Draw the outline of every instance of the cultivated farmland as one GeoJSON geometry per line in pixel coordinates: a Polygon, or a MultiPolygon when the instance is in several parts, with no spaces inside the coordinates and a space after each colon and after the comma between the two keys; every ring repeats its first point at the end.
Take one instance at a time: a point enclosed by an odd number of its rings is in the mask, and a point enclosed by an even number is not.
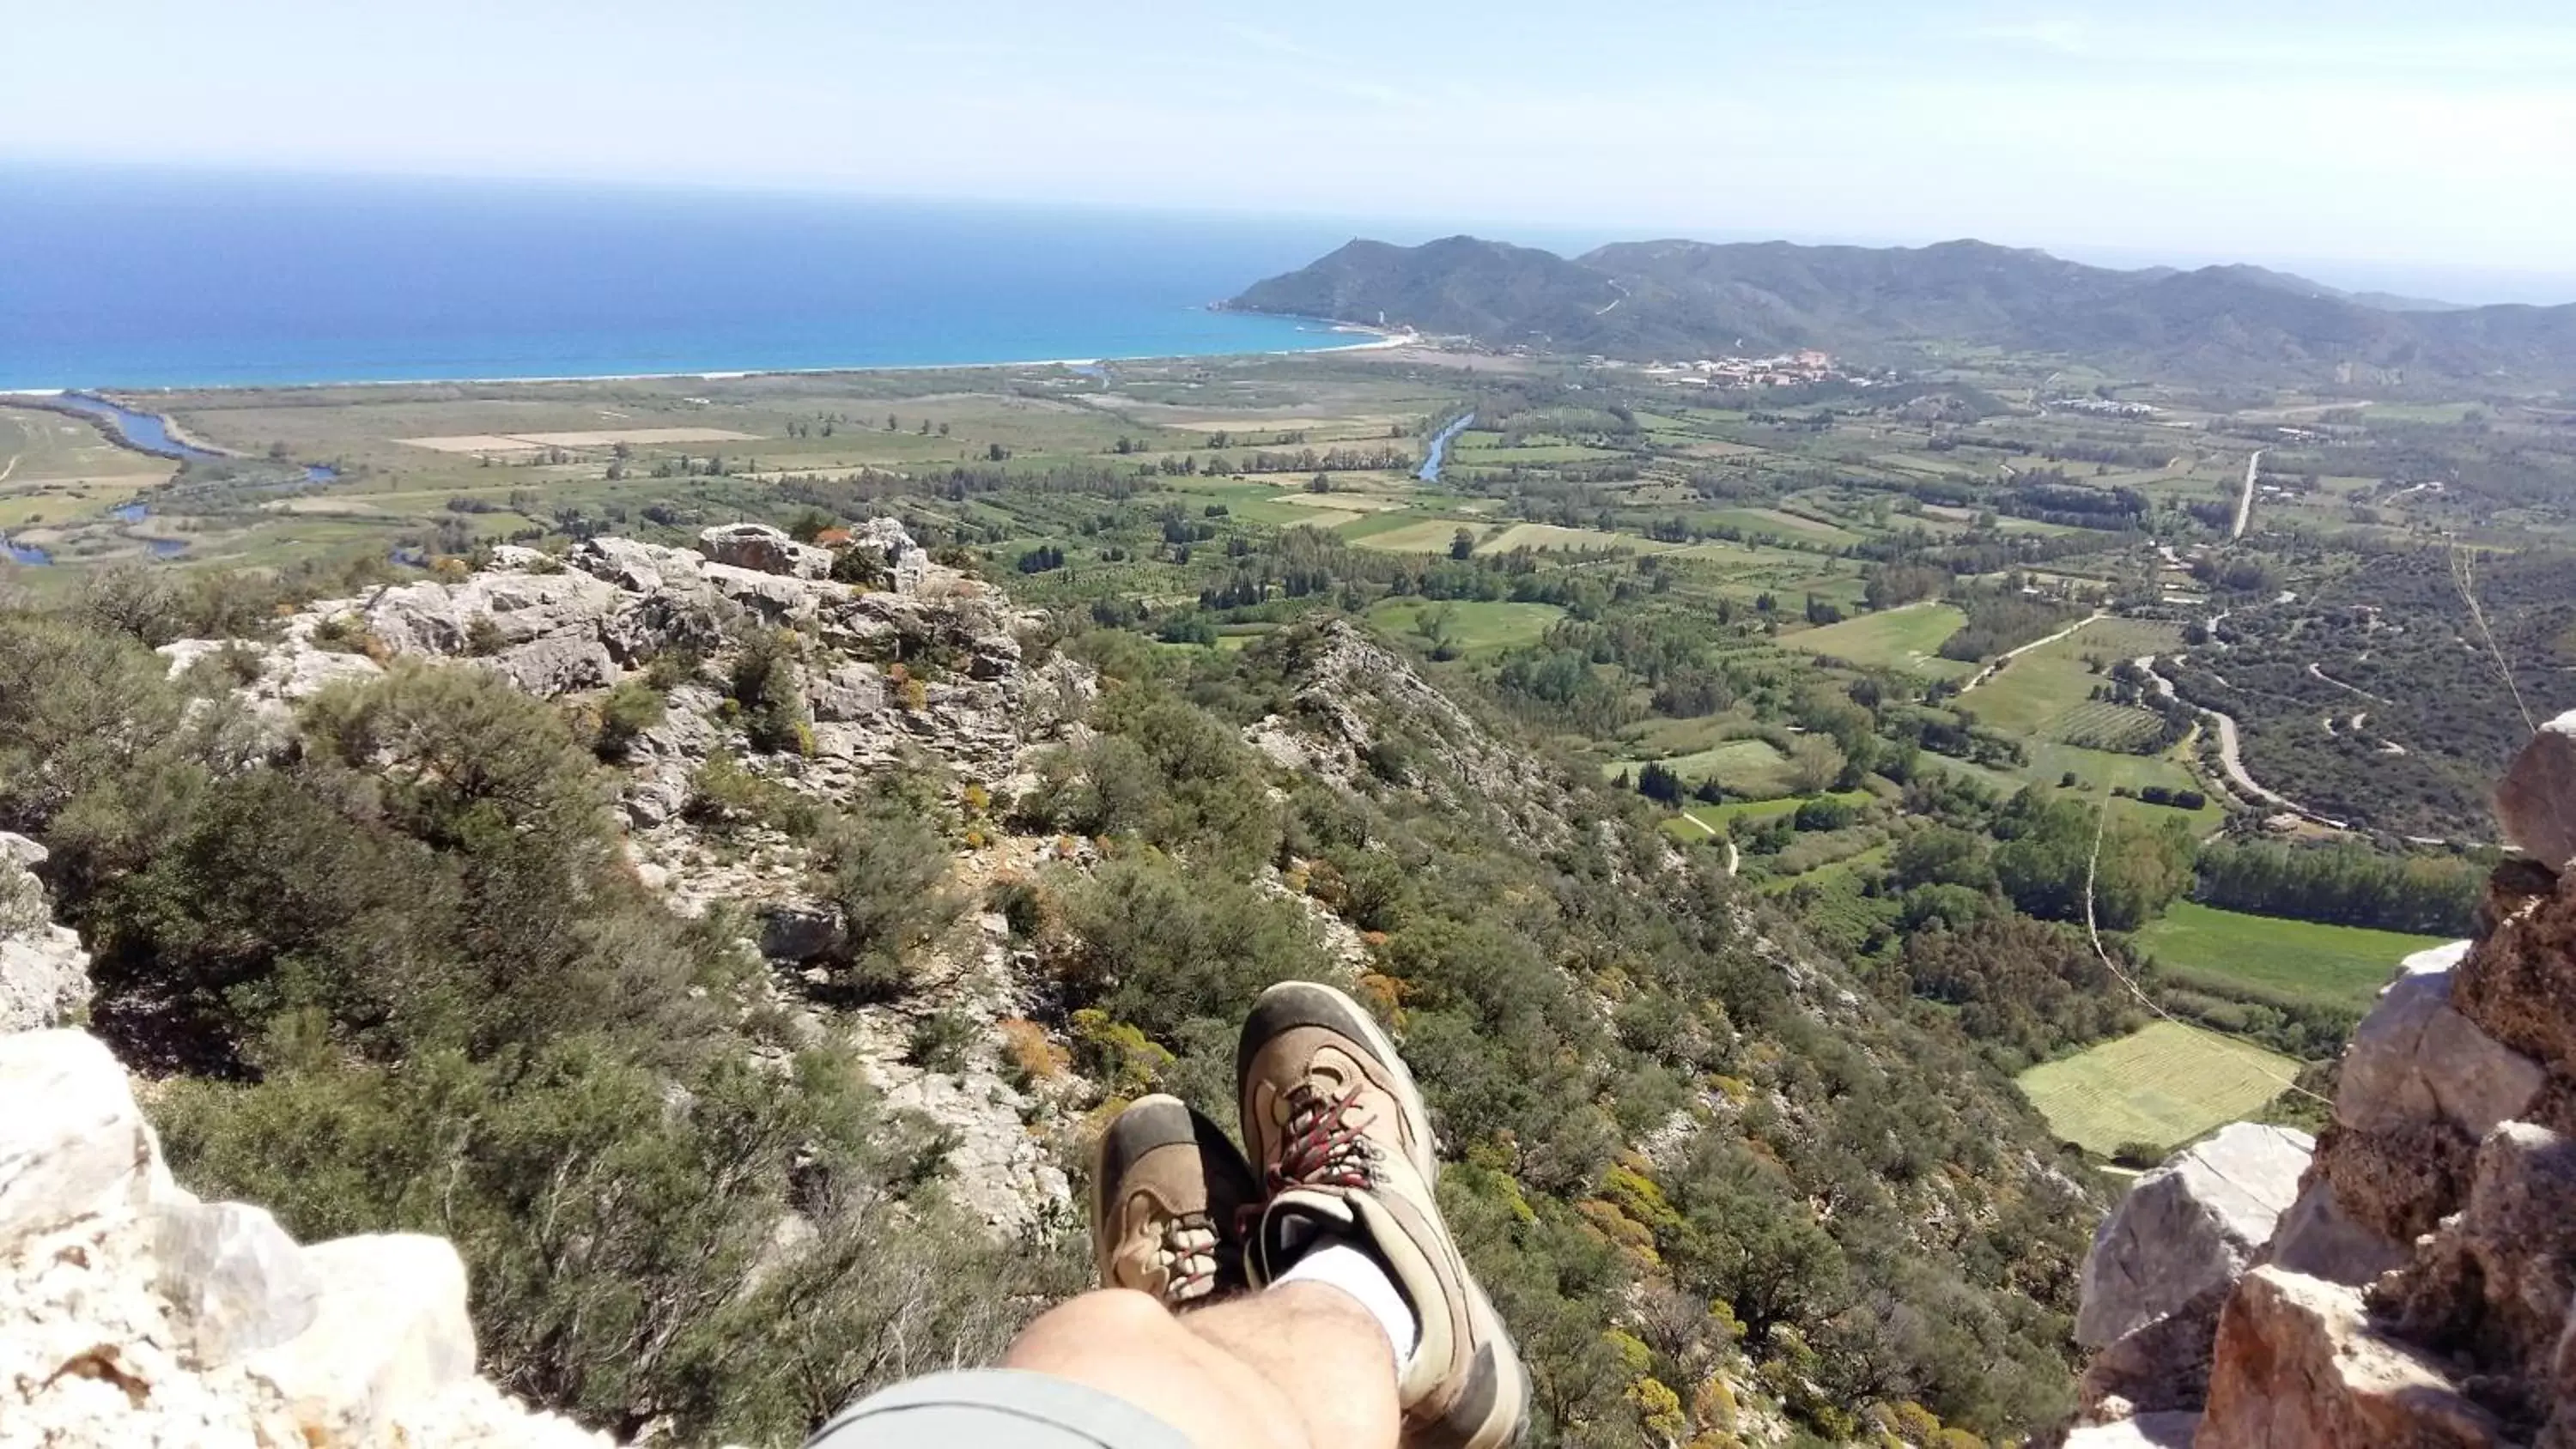
{"type": "Polygon", "coordinates": [[[2161,1151],[2259,1111],[2294,1077],[2300,1064],[2286,1057],[2171,1021],[2156,1021],[2134,1033],[2029,1069],[2017,1080],[2058,1136],[2103,1156],[2130,1142],[2150,1143],[2161,1151]]]}

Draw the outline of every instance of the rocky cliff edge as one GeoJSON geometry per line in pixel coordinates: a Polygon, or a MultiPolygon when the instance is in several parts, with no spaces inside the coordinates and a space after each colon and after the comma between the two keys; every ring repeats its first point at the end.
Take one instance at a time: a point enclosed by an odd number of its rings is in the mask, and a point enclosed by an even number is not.
{"type": "Polygon", "coordinates": [[[2359,1028],[2341,1063],[2331,1118],[2310,1149],[2300,1134],[2240,1123],[2143,1177],[2101,1230],[2086,1266],[2079,1336],[2094,1353],[2070,1446],[2191,1445],[2201,1449],[2322,1449],[2326,1446],[2576,1449],[2576,858],[2576,712],[2544,727],[2498,787],[2497,814],[2524,853],[2494,872],[2477,939],[2412,955],[2359,1028]]]}

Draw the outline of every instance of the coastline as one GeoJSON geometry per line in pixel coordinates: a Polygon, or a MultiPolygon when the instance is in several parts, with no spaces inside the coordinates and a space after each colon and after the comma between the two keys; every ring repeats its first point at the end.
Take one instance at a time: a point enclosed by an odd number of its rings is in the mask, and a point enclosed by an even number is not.
{"type": "Polygon", "coordinates": [[[1083,368],[1118,363],[1165,362],[1231,358],[1321,356],[1395,348],[1420,340],[1411,330],[1388,329],[1316,318],[1295,319],[1328,325],[1333,332],[1363,335],[1370,340],[1328,346],[1210,353],[1144,354],[1066,358],[902,364],[854,364],[842,366],[481,377],[328,380],[264,383],[225,383],[128,386],[111,383],[0,388],[0,399],[44,400],[80,392],[108,398],[142,398],[179,393],[281,391],[324,389],[528,385],[691,380],[729,381],[760,377],[808,377],[852,373],[924,372],[1026,368],[1083,368]]]}

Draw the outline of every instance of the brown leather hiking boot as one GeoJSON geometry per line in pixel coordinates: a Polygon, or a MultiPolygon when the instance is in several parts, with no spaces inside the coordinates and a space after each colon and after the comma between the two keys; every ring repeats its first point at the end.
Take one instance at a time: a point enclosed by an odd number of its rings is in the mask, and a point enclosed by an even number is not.
{"type": "Polygon", "coordinates": [[[1177,1310],[1245,1287],[1240,1222],[1260,1198],[1248,1166],[1218,1126],[1170,1095],[1154,1094],[1135,1101],[1114,1120],[1096,1144],[1091,1195],[1093,1256],[1101,1285],[1147,1291],[1177,1310]]]}
{"type": "Polygon", "coordinates": [[[1374,1255],[1413,1307],[1421,1330],[1413,1352],[1397,1365],[1406,1449],[1501,1449],[1522,1439],[1529,1415],[1530,1379],[1497,1312],[1469,1274],[1435,1202],[1437,1163],[1426,1107],[1392,1043],[1363,1009],[1343,992],[1312,983],[1289,982],[1265,990],[1248,1017],[1237,1050],[1239,1094],[1246,1147],[1262,1170],[1269,1201],[1246,1249],[1250,1274],[1258,1284],[1270,1281],[1317,1241],[1338,1238],[1374,1255]]]}

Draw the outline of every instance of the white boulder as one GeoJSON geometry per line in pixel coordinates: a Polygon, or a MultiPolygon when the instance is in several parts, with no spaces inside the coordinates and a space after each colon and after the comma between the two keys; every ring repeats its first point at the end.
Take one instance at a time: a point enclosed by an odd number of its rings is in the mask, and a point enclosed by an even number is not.
{"type": "Polygon", "coordinates": [[[2576,709],[2545,722],[2518,754],[2495,788],[2494,805],[2507,839],[2554,871],[2576,858],[2576,709]]]}
{"type": "Polygon", "coordinates": [[[349,1237],[308,1247],[303,1255],[316,1283],[316,1313],[306,1331],[245,1361],[250,1373],[274,1387],[310,1443],[375,1443],[383,1439],[396,1414],[408,1406],[428,1401],[473,1377],[475,1349],[462,1262],[447,1240],[413,1233],[349,1237]]]}
{"type": "Polygon", "coordinates": [[[2086,1347],[2100,1349],[2235,1283],[2272,1236],[2275,1224],[2297,1197],[2299,1179],[2314,1152],[2314,1139],[2292,1129],[2237,1122],[2144,1175],[2101,1226],[2083,1265],[2076,1337],[2086,1347]]]}
{"type": "Polygon", "coordinates": [[[303,1251],[266,1210],[240,1203],[199,1203],[189,1194],[176,1192],[153,1210],[154,1289],[168,1301],[186,1336],[184,1347],[201,1366],[220,1365],[294,1338],[309,1329],[316,1315],[319,1283],[303,1251]]]}
{"type": "Polygon", "coordinates": [[[0,1250],[21,1239],[91,1218],[129,1218],[139,1213],[148,1197],[156,1148],[119,1063],[101,1042],[78,1031],[41,1029],[0,1037],[0,1250]]]}

